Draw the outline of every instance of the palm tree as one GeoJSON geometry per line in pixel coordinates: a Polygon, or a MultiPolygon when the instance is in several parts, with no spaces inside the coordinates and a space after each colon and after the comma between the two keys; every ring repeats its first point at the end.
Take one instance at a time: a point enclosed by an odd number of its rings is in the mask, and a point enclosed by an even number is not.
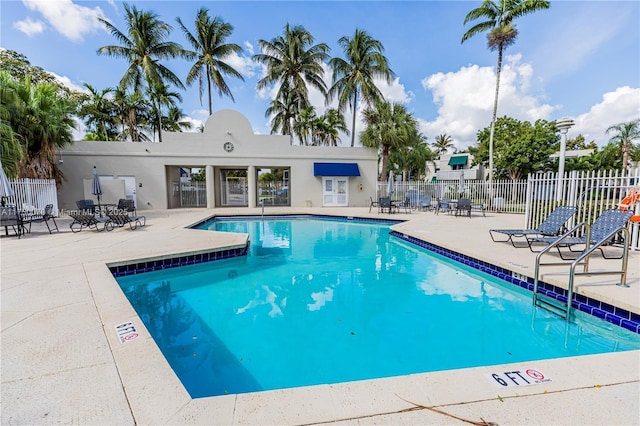
{"type": "MultiPolygon", "coordinates": [[[[182,57],[189,59],[193,56],[175,42],[167,41],[172,27],[159,19],[158,15],[152,12],[140,11],[134,6],[124,3],[126,17],[127,33],[125,34],[103,18],[98,18],[121,44],[119,45],[104,46],[98,49],[97,54],[123,58],[129,61],[129,66],[120,82],[120,88],[132,88],[134,92],[139,92],[145,85],[148,92],[152,94],[154,85],[168,82],[184,90],[184,85],[176,75],[168,68],[160,63],[160,60],[182,57]]],[[[151,102],[156,110],[161,110],[157,100],[152,98],[151,102]]],[[[161,132],[159,132],[159,141],[162,141],[161,132]]]]}
{"type": "Polygon", "coordinates": [[[271,134],[280,132],[281,134],[290,136],[290,144],[293,145],[294,121],[298,115],[300,102],[296,100],[297,96],[294,92],[283,92],[283,97],[279,98],[275,98],[265,112],[265,117],[270,117],[271,127],[271,134]]]}
{"type": "Polygon", "coordinates": [[[74,127],[73,116],[76,110],[76,105],[71,99],[60,95],[59,86],[53,83],[43,82],[33,85],[29,76],[19,85],[16,94],[20,104],[11,118],[13,130],[27,143],[25,154],[19,165],[18,175],[25,178],[48,179],[55,179],[57,184],[61,184],[64,177],[55,158],[57,150],[73,142],[71,129],[74,127]]]}
{"type": "Polygon", "coordinates": [[[382,159],[382,173],[381,180],[386,182],[389,169],[389,155],[391,151],[398,150],[411,143],[413,134],[418,133],[417,128],[417,122],[413,115],[407,111],[405,107],[398,103],[391,103],[387,101],[378,101],[374,107],[365,109],[363,113],[365,122],[367,126],[361,135],[361,141],[365,147],[376,148],[380,152],[382,159]]]}
{"type": "Polygon", "coordinates": [[[436,150],[438,156],[440,156],[447,153],[449,149],[454,147],[452,136],[444,134],[439,134],[435,139],[433,146],[436,150]]]}
{"type": "Polygon", "coordinates": [[[342,132],[349,136],[350,132],[347,126],[343,114],[337,109],[329,108],[331,109],[326,110],[324,114],[318,118],[319,124],[317,127],[323,131],[318,136],[317,141],[319,145],[337,146],[340,141],[339,134],[342,132]]]}
{"type": "Polygon", "coordinates": [[[608,128],[605,133],[616,132],[616,134],[611,137],[610,142],[616,143],[620,144],[622,151],[622,170],[627,172],[629,165],[629,152],[634,140],[640,138],[640,118],[629,122],[613,125],[608,128]]]}
{"type": "Polygon", "coordinates": [[[107,96],[115,90],[112,88],[107,88],[100,90],[96,89],[90,83],[84,83],[84,87],[90,92],[85,96],[78,113],[79,116],[83,117],[88,128],[93,130],[97,140],[110,140],[110,136],[114,131],[114,115],[115,109],[112,100],[107,96]]]}
{"type": "Polygon", "coordinates": [[[359,94],[364,100],[367,107],[383,99],[383,95],[375,84],[374,78],[383,78],[389,83],[395,74],[389,67],[388,61],[383,53],[384,49],[382,43],[372,38],[366,31],[356,28],[352,38],[344,36],[338,40],[338,44],[342,47],[345,59],[334,57],[328,62],[333,71],[332,86],[329,91],[329,99],[338,96],[338,105],[340,112],[344,112],[348,104],[352,114],[351,148],[355,142],[355,124],[359,94]]]}
{"type": "Polygon", "coordinates": [[[155,102],[151,104],[152,128],[158,130],[159,140],[161,143],[161,132],[164,128],[162,121],[163,115],[162,107],[164,106],[168,107],[175,106],[176,101],[182,101],[182,96],[177,92],[171,91],[169,86],[160,82],[156,82],[151,84],[151,89],[149,92],[149,99],[155,99],[155,102]]]}
{"type": "Polygon", "coordinates": [[[197,79],[199,86],[200,101],[202,105],[203,79],[206,78],[207,86],[209,114],[212,115],[212,82],[221,98],[224,94],[235,101],[229,87],[224,79],[224,75],[238,78],[243,81],[245,80],[240,73],[230,65],[223,60],[232,54],[240,54],[243,50],[240,45],[225,42],[233,31],[233,26],[216,17],[210,18],[208,9],[203,7],[197,13],[195,21],[195,36],[189,31],[178,17],[177,20],[188,41],[196,51],[188,52],[198,59],[189,71],[186,81],[187,85],[192,85],[197,79]]]}
{"type": "Polygon", "coordinates": [[[125,141],[128,137],[132,142],[149,141],[149,139],[144,132],[144,128],[149,119],[151,109],[149,104],[144,98],[140,92],[135,92],[128,94],[124,89],[118,88],[115,91],[114,101],[122,126],[120,139],[125,141]]]}
{"type": "Polygon", "coordinates": [[[20,136],[14,132],[11,122],[12,117],[20,106],[17,94],[18,87],[18,83],[7,71],[0,71],[0,161],[8,177],[16,177],[19,164],[23,156],[24,150],[20,136]]]}
{"type": "Polygon", "coordinates": [[[162,120],[163,129],[167,131],[176,132],[181,132],[184,130],[189,130],[193,128],[193,124],[190,122],[183,119],[188,118],[184,113],[177,105],[172,105],[168,107],[167,115],[162,120]]]}
{"type": "Polygon", "coordinates": [[[314,37],[302,26],[292,26],[286,24],[283,35],[278,36],[270,40],[257,40],[263,53],[252,56],[255,61],[266,66],[266,76],[258,81],[257,87],[260,91],[273,84],[280,86],[275,99],[281,102],[298,102],[295,107],[289,107],[285,109],[301,111],[310,105],[309,101],[307,84],[317,89],[326,97],[327,93],[327,88],[323,79],[324,71],[322,66],[328,55],[329,48],[325,43],[314,44],[314,37]]]}
{"type": "Polygon", "coordinates": [[[477,34],[487,31],[487,44],[491,51],[498,50],[498,59],[496,71],[496,84],[489,142],[489,182],[493,181],[493,143],[497,113],[500,78],[504,50],[515,43],[518,33],[512,21],[517,18],[536,11],[549,8],[550,4],[548,0],[484,0],[480,7],[472,10],[465,17],[464,24],[479,19],[485,19],[468,30],[462,37],[462,43],[477,34]]]}
{"type": "Polygon", "coordinates": [[[298,137],[301,145],[309,145],[309,137],[313,135],[314,131],[314,126],[317,118],[314,106],[309,106],[299,112],[297,119],[294,125],[294,131],[298,137]]]}

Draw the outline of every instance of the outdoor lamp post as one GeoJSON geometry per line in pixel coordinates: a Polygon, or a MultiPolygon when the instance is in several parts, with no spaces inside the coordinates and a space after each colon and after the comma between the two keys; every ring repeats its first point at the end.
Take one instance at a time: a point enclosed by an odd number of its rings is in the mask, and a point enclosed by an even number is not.
{"type": "Polygon", "coordinates": [[[556,122],[556,128],[560,131],[561,135],[561,142],[559,156],[558,175],[557,180],[556,197],[556,201],[562,201],[562,185],[564,174],[564,170],[565,156],[567,135],[568,129],[574,125],[574,121],[568,118],[563,118],[556,122]]]}

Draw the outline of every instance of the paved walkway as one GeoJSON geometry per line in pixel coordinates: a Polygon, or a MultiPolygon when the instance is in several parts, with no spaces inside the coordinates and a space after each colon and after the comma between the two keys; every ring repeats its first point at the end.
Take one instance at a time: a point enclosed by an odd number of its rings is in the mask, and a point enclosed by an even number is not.
{"type": "MultiPolygon", "coordinates": [[[[34,225],[32,233],[23,238],[1,237],[1,424],[320,424],[457,424],[491,422],[502,424],[640,424],[640,351],[635,351],[439,372],[365,381],[191,400],[106,268],[107,263],[244,244],[244,236],[183,228],[211,214],[247,214],[248,209],[220,209],[214,210],[145,211],[147,226],[132,232],[126,228],[107,233],[85,230],[76,234],[70,233],[67,220],[59,219],[60,234],[49,235],[44,225],[34,225]],[[486,378],[490,373],[520,370],[534,366],[553,379],[546,385],[499,389],[486,378]],[[141,333],[141,337],[124,345],[118,340],[114,326],[131,320],[141,333]]],[[[397,230],[531,276],[535,257],[528,250],[490,241],[488,228],[522,228],[523,216],[499,214],[467,218],[416,212],[391,216],[410,221],[394,226],[397,230]]],[[[640,313],[640,252],[633,252],[630,259],[629,289],[616,286],[614,277],[587,277],[578,280],[578,292],[640,313]]],[[[366,208],[334,209],[268,209],[268,212],[337,214],[343,216],[379,216],[366,208]]],[[[550,269],[544,279],[560,285],[566,282],[566,271],[550,269]]],[[[601,259],[594,259],[592,271],[607,266],[601,259]]]]}

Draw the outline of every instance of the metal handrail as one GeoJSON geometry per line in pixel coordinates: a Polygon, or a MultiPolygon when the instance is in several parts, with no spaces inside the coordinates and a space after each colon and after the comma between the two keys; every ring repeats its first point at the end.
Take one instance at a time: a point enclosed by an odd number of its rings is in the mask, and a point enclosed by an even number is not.
{"type": "Polygon", "coordinates": [[[533,301],[536,306],[538,295],[539,272],[541,266],[554,266],[567,264],[569,262],[552,262],[542,263],[540,260],[543,254],[549,252],[552,248],[557,246],[579,228],[585,225],[586,231],[585,250],[575,259],[571,260],[569,279],[567,293],[567,301],[565,319],[569,322],[572,305],[573,291],[573,287],[575,275],[621,275],[621,281],[617,285],[624,287],[629,287],[626,283],[630,233],[626,226],[622,226],[610,232],[593,245],[591,245],[591,226],[583,222],[572,228],[556,240],[540,251],[536,257],[533,294],[533,301]],[[606,243],[619,232],[623,233],[623,241],[624,239],[622,262],[622,267],[620,271],[606,271],[588,272],[589,258],[592,253],[606,243]],[[581,264],[584,266],[583,272],[576,272],[576,267],[581,264]]]}

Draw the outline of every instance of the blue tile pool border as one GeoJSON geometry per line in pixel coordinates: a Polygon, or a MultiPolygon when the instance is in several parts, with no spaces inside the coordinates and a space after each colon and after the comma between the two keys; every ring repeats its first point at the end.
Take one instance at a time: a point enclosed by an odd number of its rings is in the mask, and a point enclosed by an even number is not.
{"type": "MultiPolygon", "coordinates": [[[[491,275],[530,291],[533,291],[534,278],[517,274],[510,270],[451,250],[396,231],[391,231],[390,235],[403,240],[491,275]]],[[[571,307],[636,333],[640,334],[640,315],[628,311],[586,296],[574,293],[571,307]]],[[[549,283],[539,281],[538,292],[549,297],[567,303],[567,290],[549,283]]]]}
{"type": "Polygon", "coordinates": [[[120,264],[113,266],[108,265],[109,269],[114,277],[119,277],[172,268],[226,259],[241,256],[247,256],[249,245],[243,247],[228,249],[221,249],[190,254],[176,254],[176,256],[159,259],[139,260],[124,264],[120,264]]]}
{"type": "Polygon", "coordinates": [[[273,219],[309,218],[314,218],[327,220],[346,221],[352,221],[366,223],[374,223],[389,224],[391,225],[404,222],[406,219],[373,218],[369,217],[342,216],[314,214],[291,214],[263,215],[258,214],[254,215],[232,215],[228,216],[220,215],[216,215],[205,218],[188,226],[188,228],[195,229],[202,229],[200,227],[207,223],[216,221],[217,220],[254,220],[258,218],[273,219]]]}

